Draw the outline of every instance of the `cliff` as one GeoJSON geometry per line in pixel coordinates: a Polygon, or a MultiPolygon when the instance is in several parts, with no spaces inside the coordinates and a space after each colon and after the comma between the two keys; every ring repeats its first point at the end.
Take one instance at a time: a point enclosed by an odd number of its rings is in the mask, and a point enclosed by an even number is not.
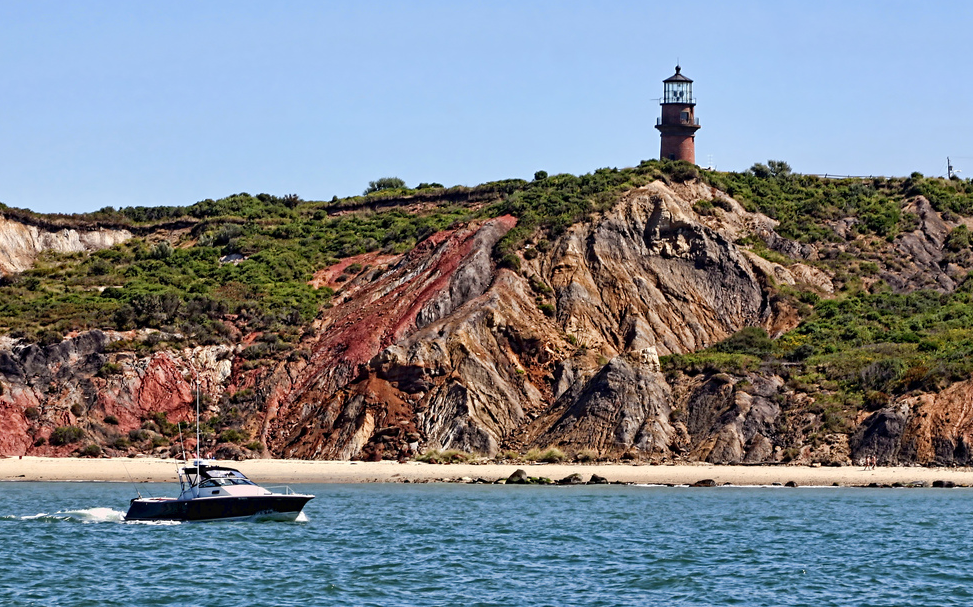
{"type": "MultiPolygon", "coordinates": [[[[363,254],[319,270],[311,284],[337,290],[289,354],[254,362],[242,354],[260,335],[245,335],[238,343],[151,351],[133,347],[159,331],[87,331],[47,346],[7,339],[0,350],[0,454],[69,454],[90,443],[111,454],[147,451],[176,454],[180,449],[172,425],[192,420],[197,379],[204,395],[205,449],[227,457],[273,456],[336,459],[404,458],[431,449],[455,449],[486,455],[556,446],[567,453],[655,461],[691,460],[721,463],[811,461],[844,463],[873,453],[885,462],[966,464],[970,457],[969,385],[963,381],[941,391],[895,395],[842,426],[822,399],[830,387],[812,391],[793,379],[794,362],[734,368],[662,368],[659,356],[690,354],[715,345],[746,327],[762,327],[772,339],[790,333],[807,314],[799,300],[781,293],[809,293],[824,301],[836,295],[836,273],[815,262],[831,252],[777,235],[777,221],[745,209],[735,198],[700,181],[659,181],[625,191],[614,204],[548,239],[536,234],[519,246],[517,264],[499,264],[493,251],[519,220],[509,215],[467,221],[430,235],[404,254],[363,254]],[[749,244],[755,236],[779,254],[762,256],[749,244]],[[76,438],[54,433],[63,427],[81,428],[76,438]]],[[[878,272],[889,285],[906,292],[920,281],[950,293],[962,282],[966,268],[945,262],[944,242],[957,221],[948,221],[920,196],[908,203],[919,218],[916,228],[880,245],[898,252],[902,262],[878,272]]],[[[17,240],[5,254],[26,264],[28,246],[17,240]]],[[[835,256],[860,244],[834,244],[835,256]]],[[[125,235],[104,233],[102,244],[125,235]]],[[[64,238],[90,247],[95,240],[64,238]]]]}
{"type": "Polygon", "coordinates": [[[86,229],[72,228],[48,229],[0,216],[0,272],[6,275],[22,272],[32,267],[38,255],[46,250],[61,253],[90,252],[107,248],[130,239],[133,235],[129,231],[122,229],[86,229]]]}

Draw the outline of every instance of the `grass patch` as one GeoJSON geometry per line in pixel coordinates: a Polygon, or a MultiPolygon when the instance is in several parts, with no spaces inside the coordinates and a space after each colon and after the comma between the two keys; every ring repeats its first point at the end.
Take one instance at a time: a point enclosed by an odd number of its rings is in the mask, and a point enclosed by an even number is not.
{"type": "Polygon", "coordinates": [[[235,443],[239,444],[249,440],[249,434],[233,428],[222,431],[219,435],[219,441],[226,443],[235,443]]]}
{"type": "Polygon", "coordinates": [[[433,449],[416,456],[415,461],[434,464],[468,463],[476,460],[476,456],[470,453],[458,450],[444,450],[442,451],[433,449]]]}
{"type": "Polygon", "coordinates": [[[564,461],[566,457],[565,453],[556,447],[550,447],[543,450],[535,448],[531,449],[523,458],[528,461],[535,461],[551,463],[556,463],[564,461]]]}
{"type": "Polygon", "coordinates": [[[51,445],[60,446],[70,444],[80,441],[83,437],[84,433],[82,429],[76,426],[62,426],[55,429],[50,436],[49,441],[51,445]]]}

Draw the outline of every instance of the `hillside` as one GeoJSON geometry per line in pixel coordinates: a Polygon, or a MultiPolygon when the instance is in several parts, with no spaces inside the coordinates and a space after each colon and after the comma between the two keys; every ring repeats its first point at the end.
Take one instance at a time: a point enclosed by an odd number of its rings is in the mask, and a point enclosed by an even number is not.
{"type": "Polygon", "coordinates": [[[710,173],[682,163],[648,161],[629,169],[602,169],[584,176],[559,175],[450,188],[426,184],[326,202],[245,193],[183,207],[108,209],[82,216],[43,216],[4,207],[0,230],[0,388],[0,454],[178,454],[180,426],[192,420],[197,377],[203,394],[204,449],[225,457],[400,458],[452,449],[492,457],[559,457],[550,446],[575,459],[624,458],[665,461],[845,463],[870,454],[887,463],[969,463],[973,317],[969,218],[973,213],[973,182],[922,177],[833,180],[792,174],[784,162],[756,165],[746,173],[710,173]]]}

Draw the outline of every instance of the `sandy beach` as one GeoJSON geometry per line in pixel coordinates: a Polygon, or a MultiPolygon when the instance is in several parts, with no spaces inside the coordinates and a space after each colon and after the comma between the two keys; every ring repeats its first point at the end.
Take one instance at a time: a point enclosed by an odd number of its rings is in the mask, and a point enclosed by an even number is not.
{"type": "MultiPolygon", "coordinates": [[[[860,485],[947,481],[960,485],[973,485],[973,468],[956,469],[909,467],[880,467],[874,470],[864,470],[860,467],[744,466],[698,464],[676,465],[600,464],[427,464],[421,463],[272,460],[227,462],[261,484],[286,483],[345,483],[458,481],[468,479],[498,480],[521,468],[530,476],[546,477],[556,481],[573,473],[579,474],[586,480],[594,473],[612,482],[685,485],[712,478],[717,484],[748,485],[770,485],[792,481],[800,486],[860,485]]],[[[118,482],[174,482],[177,461],[147,458],[92,459],[74,458],[11,457],[0,459],[0,481],[95,481],[118,482]]]]}

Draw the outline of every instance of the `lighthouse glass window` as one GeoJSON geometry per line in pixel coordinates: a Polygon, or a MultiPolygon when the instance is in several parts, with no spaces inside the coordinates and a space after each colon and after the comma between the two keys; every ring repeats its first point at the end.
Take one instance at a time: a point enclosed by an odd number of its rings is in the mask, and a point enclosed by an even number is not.
{"type": "Polygon", "coordinates": [[[691,87],[690,83],[682,82],[674,82],[670,83],[666,83],[665,94],[665,103],[691,103],[691,87]]]}

